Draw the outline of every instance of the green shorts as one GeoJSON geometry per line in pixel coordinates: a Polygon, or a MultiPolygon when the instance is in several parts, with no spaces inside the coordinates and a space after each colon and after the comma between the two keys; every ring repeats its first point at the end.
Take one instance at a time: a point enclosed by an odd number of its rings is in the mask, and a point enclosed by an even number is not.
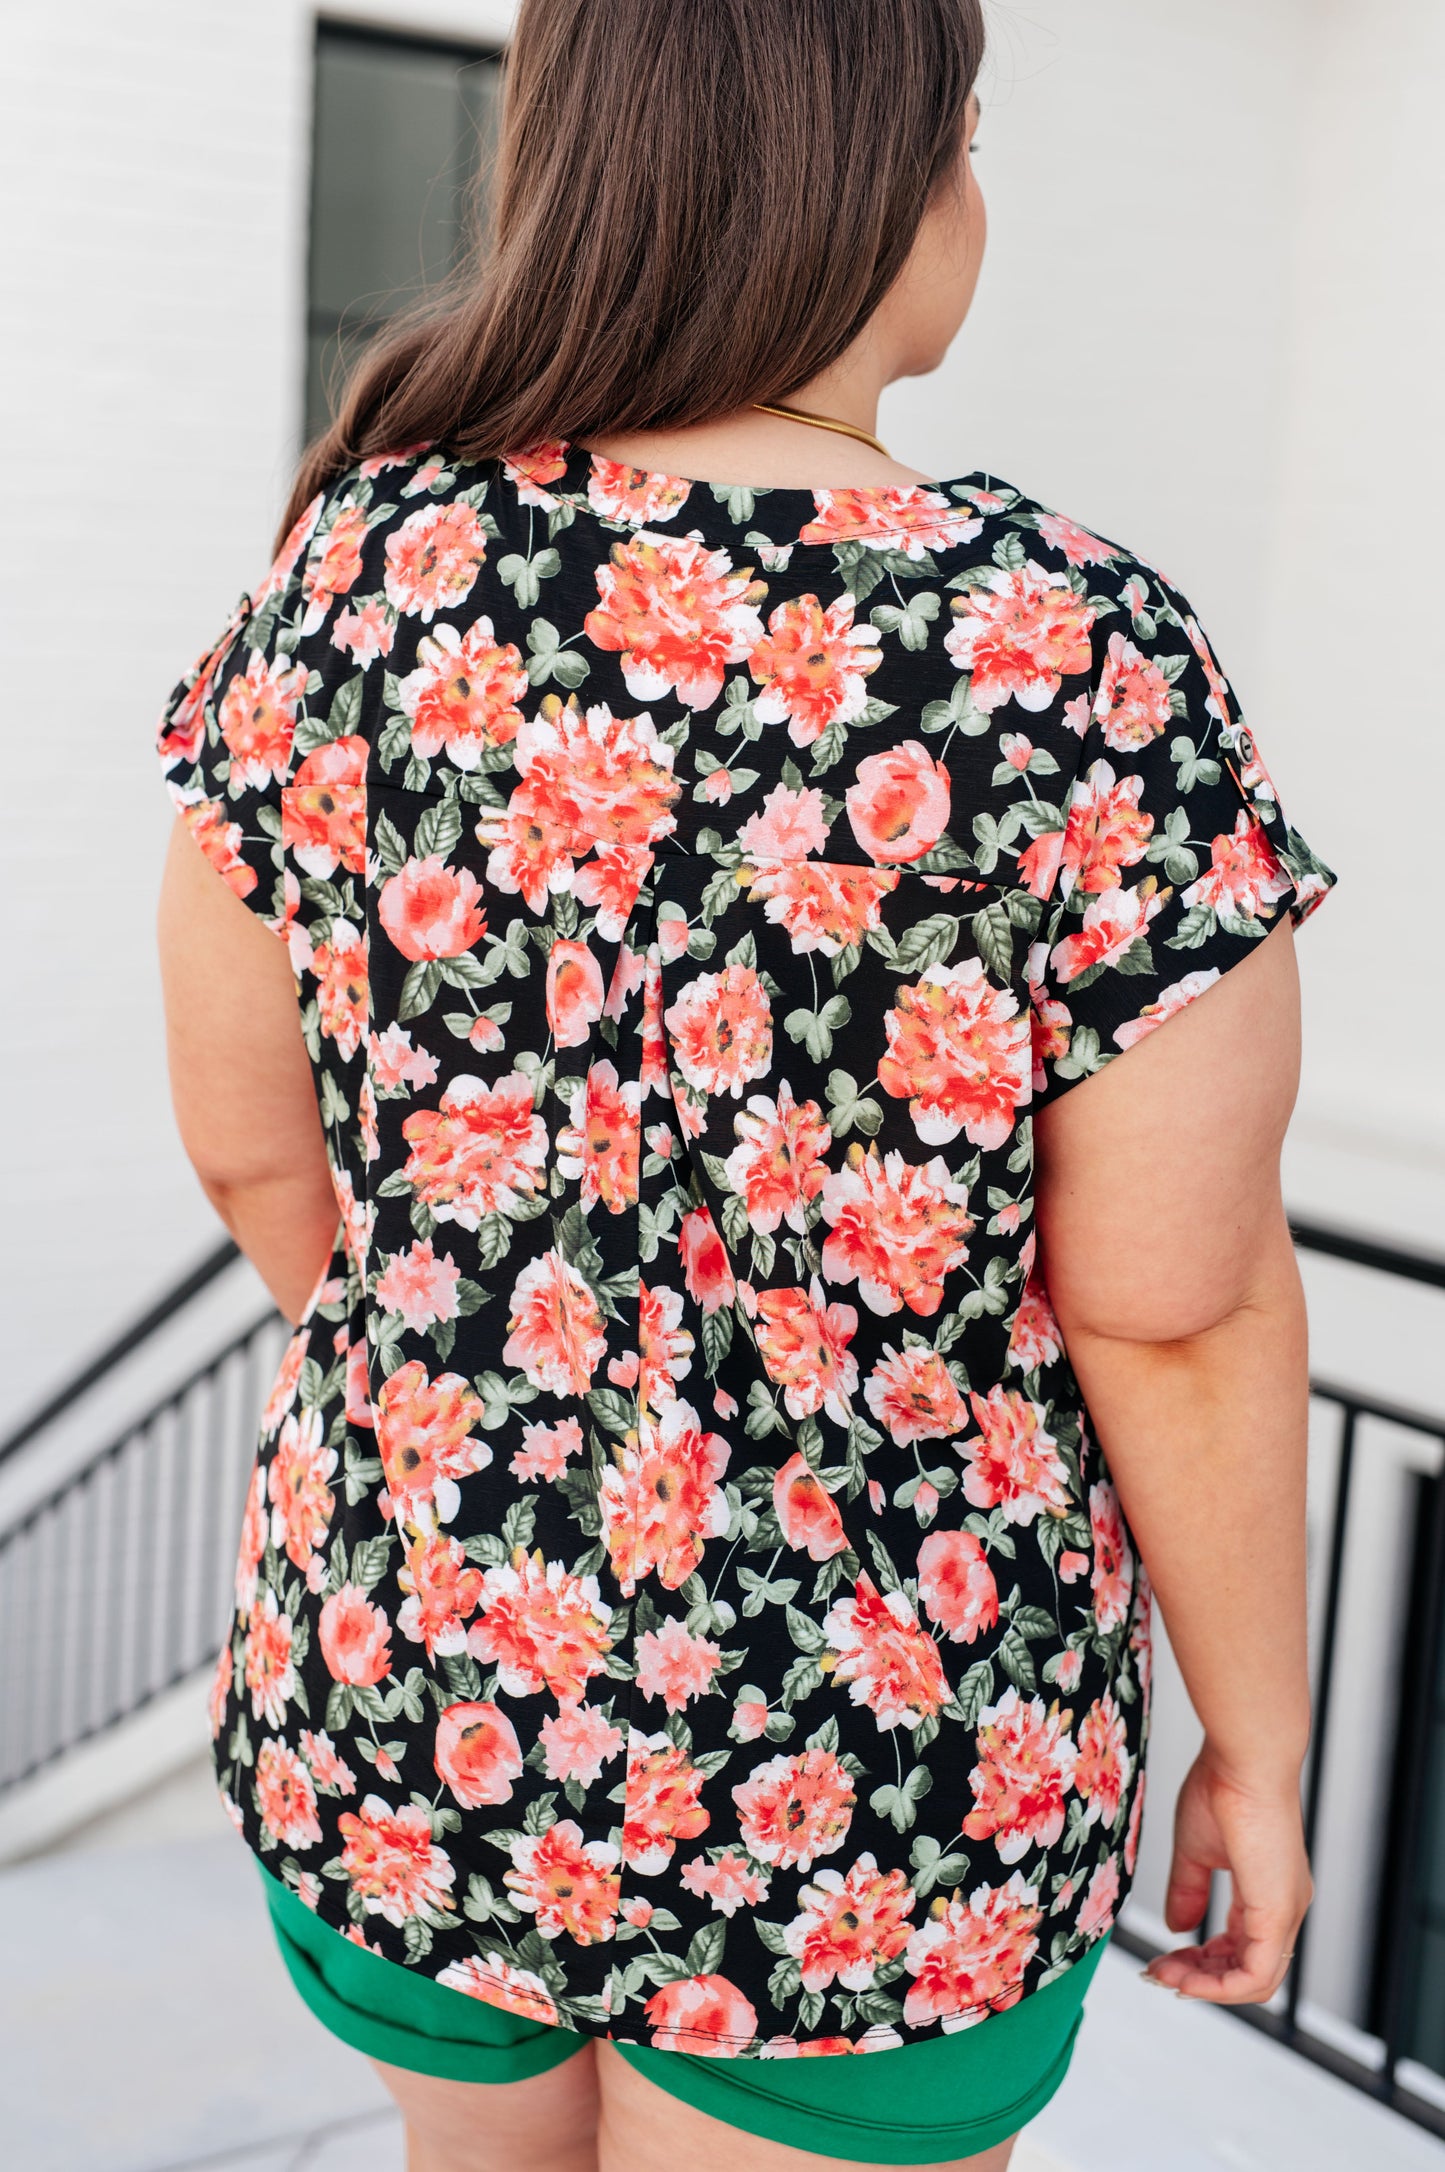
{"type": "MultiPolygon", "coordinates": [[[[1042,2109],[1065,2077],[1081,2020],[1084,1996],[1107,1940],[1099,1940],[1069,1972],[1008,2010],[969,2028],[859,2057],[723,2059],[617,2043],[617,2052],[651,2083],[722,2122],[773,2142],[848,2160],[893,2164],[932,2164],[989,2149],[1013,2134],[1042,2109]]],[[[575,2055],[587,2040],[575,2032],[513,2015],[368,1952],[322,1922],[286,1886],[261,1867],[273,1928],[292,1982],[311,2012],[334,2034],[370,2059],[441,2078],[491,2086],[531,2077],[575,2055]]]]}

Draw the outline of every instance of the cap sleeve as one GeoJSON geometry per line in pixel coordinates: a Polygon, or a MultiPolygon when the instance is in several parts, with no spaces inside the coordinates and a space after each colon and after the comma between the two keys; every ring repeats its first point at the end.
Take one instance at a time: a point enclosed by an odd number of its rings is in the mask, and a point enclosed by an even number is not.
{"type": "Polygon", "coordinates": [[[1300,923],[1337,880],[1292,826],[1204,633],[1186,600],[1147,569],[1131,572],[1122,587],[1120,612],[1099,620],[1087,718],[1079,702],[1080,762],[1056,844],[1057,867],[1030,959],[1036,1106],[1052,1100],[1176,1015],[1251,952],[1285,912],[1300,923]]]}
{"type": "Polygon", "coordinates": [[[260,587],[241,596],[221,633],[173,690],[158,721],[157,748],[171,800],[203,852],[230,888],[284,940],[289,919],[282,848],[283,802],[296,753],[296,730],[310,675],[296,654],[303,608],[301,569],[324,502],[319,495],[295,524],[260,587]]]}

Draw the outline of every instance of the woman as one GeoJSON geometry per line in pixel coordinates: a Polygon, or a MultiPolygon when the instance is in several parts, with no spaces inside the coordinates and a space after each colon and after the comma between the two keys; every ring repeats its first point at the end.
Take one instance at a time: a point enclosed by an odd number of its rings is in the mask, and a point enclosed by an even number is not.
{"type": "Polygon", "coordinates": [[[985,233],[969,144],[982,39],[977,0],[524,2],[508,72],[493,255],[445,306],[370,353],[298,480],[274,566],[167,708],[160,741],[179,815],[160,916],[177,1110],[206,1191],[298,1329],[268,1401],[212,1708],[221,1788],[260,1864],[287,1965],[314,2011],[376,2062],[406,2115],[412,2170],[944,2163],[994,2169],[1057,2085],[1139,1845],[1152,1580],[1206,1735],[1179,1802],[1168,1922],[1195,1930],[1216,1868],[1234,1881],[1227,1929],[1154,1962],[1150,1979],[1206,2001],[1265,2000],[1280,1983],[1309,1894],[1297,1795],[1307,1723],[1303,1588],[1304,1325],[1277,1170],[1297,1069],[1292,928],[1333,880],[1289,827],[1195,616],[1156,569],[986,474],[937,481],[893,460],[873,433],[880,387],[939,364],[971,301],[985,233]]]}

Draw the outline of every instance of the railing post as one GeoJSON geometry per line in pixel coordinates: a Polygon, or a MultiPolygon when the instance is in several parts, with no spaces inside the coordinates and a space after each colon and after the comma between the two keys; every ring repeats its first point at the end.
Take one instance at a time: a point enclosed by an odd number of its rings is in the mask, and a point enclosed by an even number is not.
{"type": "MultiPolygon", "coordinates": [[[[1347,1403],[1343,1409],[1333,1502],[1324,1606],[1303,1819],[1305,1846],[1312,1859],[1321,1802],[1347,1533],[1347,1519],[1355,1455],[1357,1408],[1347,1403]]],[[[1307,1914],[1298,1933],[1289,1973],[1285,2023],[1290,2037],[1296,2033],[1309,1921],[1307,1914]]]]}
{"type": "Polygon", "coordinates": [[[1435,1475],[1425,1566],[1420,1658],[1413,1711],[1404,1715],[1404,1776],[1400,1821],[1401,1849],[1398,1873],[1385,1941],[1385,1964],[1381,1998],[1381,2033],[1384,2045],[1383,2079],[1392,2092],[1409,2016],[1408,1968],[1414,1944],[1411,1917],[1423,1851],[1425,1807],[1430,1778],[1433,1719],[1439,1688],[1442,1630],[1445,1625],[1445,1471],[1435,1475]]]}

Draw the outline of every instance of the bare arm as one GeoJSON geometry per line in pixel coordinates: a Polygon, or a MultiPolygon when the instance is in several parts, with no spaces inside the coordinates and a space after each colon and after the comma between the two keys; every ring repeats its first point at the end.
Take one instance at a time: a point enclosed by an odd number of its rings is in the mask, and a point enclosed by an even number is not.
{"type": "Polygon", "coordinates": [[[292,973],[285,949],[219,878],[178,819],[172,835],[162,883],[158,925],[172,1095],[182,1140],[204,1191],[291,1321],[299,1318],[330,1253],[339,1219],[311,1075],[301,1033],[292,973]]]}
{"type": "Polygon", "coordinates": [[[1175,1932],[1197,1928],[1207,1901],[1209,1871],[1229,1868],[1235,1889],[1228,1932],[1155,1962],[1152,1974],[1191,1995],[1233,2003],[1266,1999],[1278,1984],[1311,1892],[1299,1816],[1299,1772],[1308,1733],[1304,1533],[1307,1384],[1304,1308],[1279,1189],[1279,1150],[1298,1079],[1298,993],[1291,935],[1279,929],[1187,1010],[1038,1118],[1040,1255],[1071,1358],[1159,1599],[1190,1695],[1206,1732],[1203,1750],[1181,1793],[1166,1919],[1175,1932]]]}

